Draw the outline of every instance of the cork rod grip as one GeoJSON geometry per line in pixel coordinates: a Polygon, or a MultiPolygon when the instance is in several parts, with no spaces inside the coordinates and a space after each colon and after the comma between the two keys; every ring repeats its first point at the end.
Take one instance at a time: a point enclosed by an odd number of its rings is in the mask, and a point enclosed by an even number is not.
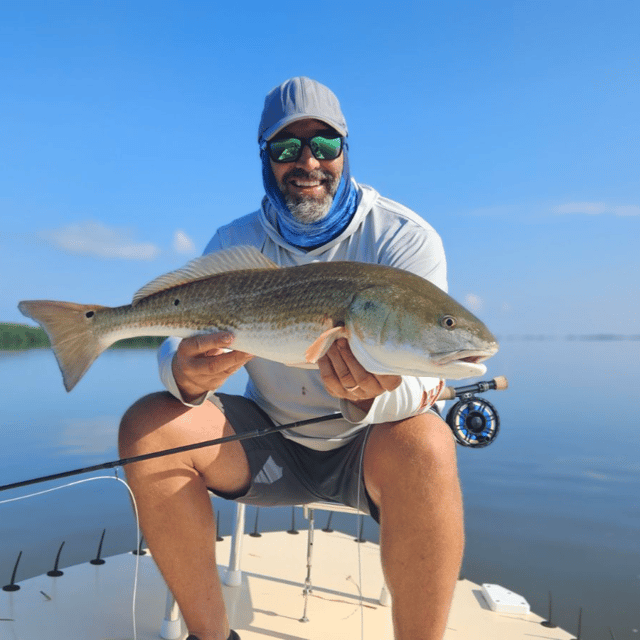
{"type": "Polygon", "coordinates": [[[480,383],[466,387],[461,387],[457,388],[451,387],[445,387],[438,397],[438,400],[450,400],[455,398],[462,393],[469,393],[482,392],[491,389],[500,390],[504,390],[508,388],[508,381],[506,377],[502,376],[498,376],[489,381],[480,383]]]}
{"type": "Polygon", "coordinates": [[[492,381],[496,384],[495,389],[496,390],[506,390],[508,387],[508,381],[506,377],[504,376],[496,376],[492,381]]]}

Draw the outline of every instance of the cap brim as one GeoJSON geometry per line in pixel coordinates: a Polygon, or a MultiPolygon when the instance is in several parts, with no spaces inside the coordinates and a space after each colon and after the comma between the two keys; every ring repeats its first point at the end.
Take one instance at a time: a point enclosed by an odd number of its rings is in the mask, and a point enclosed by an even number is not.
{"type": "Polygon", "coordinates": [[[339,124],[332,120],[325,117],[316,116],[309,114],[295,114],[283,119],[265,131],[262,136],[263,140],[268,141],[289,125],[296,121],[305,120],[318,120],[326,124],[337,131],[342,137],[347,137],[347,131],[339,124]]]}

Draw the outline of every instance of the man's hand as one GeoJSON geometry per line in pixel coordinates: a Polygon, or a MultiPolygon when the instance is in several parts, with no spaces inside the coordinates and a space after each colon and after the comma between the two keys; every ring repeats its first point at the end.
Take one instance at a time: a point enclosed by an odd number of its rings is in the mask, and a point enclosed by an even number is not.
{"type": "Polygon", "coordinates": [[[351,350],[347,340],[339,339],[334,343],[323,357],[318,360],[318,364],[322,380],[329,394],[338,398],[345,398],[363,410],[368,411],[373,403],[373,399],[386,391],[392,391],[402,383],[402,377],[394,375],[375,375],[365,370],[356,359],[351,350]]]}
{"type": "Polygon", "coordinates": [[[190,402],[201,396],[208,391],[217,389],[234,373],[255,356],[239,351],[227,351],[233,341],[233,335],[224,332],[212,334],[198,335],[182,340],[172,362],[172,373],[185,401],[190,402]]]}

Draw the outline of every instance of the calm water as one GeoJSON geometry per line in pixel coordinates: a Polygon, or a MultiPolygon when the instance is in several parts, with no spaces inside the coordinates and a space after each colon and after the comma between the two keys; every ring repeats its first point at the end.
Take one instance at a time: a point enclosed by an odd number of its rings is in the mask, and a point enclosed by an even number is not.
{"type": "MultiPolygon", "coordinates": [[[[489,375],[507,375],[511,384],[508,392],[488,392],[485,397],[500,411],[501,432],[494,444],[483,450],[458,449],[466,506],[467,546],[463,573],[475,581],[500,583],[526,596],[534,610],[545,616],[549,591],[553,592],[555,621],[575,634],[578,609],[583,606],[583,639],[611,638],[606,628],[611,626],[618,640],[640,639],[640,439],[638,435],[638,401],[640,397],[640,341],[521,340],[504,339],[501,352],[490,363],[489,375]]],[[[52,354],[44,351],[0,355],[0,434],[0,484],[117,459],[115,440],[120,414],[140,395],[158,389],[154,353],[143,351],[110,351],[101,357],[71,395],[64,391],[52,354]]],[[[17,581],[50,569],[61,542],[65,541],[61,567],[94,558],[102,530],[106,528],[103,556],[134,548],[134,525],[126,489],[112,479],[92,481],[23,501],[0,505],[0,585],[8,583],[19,551],[23,551],[17,581]]],[[[260,510],[260,529],[290,528],[291,509],[260,510]]],[[[231,530],[233,505],[215,499],[223,534],[231,530]]],[[[355,533],[358,524],[353,517],[334,515],[333,526],[355,533]]],[[[59,485],[62,481],[0,494],[1,500],[59,485]]],[[[364,531],[369,540],[377,537],[377,526],[367,518],[364,531]]],[[[243,389],[242,373],[226,387],[233,392],[243,389]]],[[[247,509],[248,528],[254,525],[255,509],[247,509]]],[[[300,512],[296,512],[296,526],[305,526],[300,512]]],[[[324,527],[326,515],[320,514],[319,525],[324,527]]]]}

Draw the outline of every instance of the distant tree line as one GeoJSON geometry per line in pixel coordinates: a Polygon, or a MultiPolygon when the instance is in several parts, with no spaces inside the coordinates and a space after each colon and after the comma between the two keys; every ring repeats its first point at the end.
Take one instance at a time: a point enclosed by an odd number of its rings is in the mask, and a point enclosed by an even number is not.
{"type": "MultiPolygon", "coordinates": [[[[50,346],[50,342],[47,335],[41,328],[27,325],[8,323],[0,323],[0,351],[14,351],[38,348],[45,348],[50,346]]],[[[125,339],[114,344],[111,348],[157,348],[165,338],[154,336],[144,336],[144,337],[125,339]]]]}
{"type": "Polygon", "coordinates": [[[42,329],[25,325],[6,323],[0,323],[0,350],[21,350],[35,348],[46,347],[50,345],[47,335],[42,329]]]}

